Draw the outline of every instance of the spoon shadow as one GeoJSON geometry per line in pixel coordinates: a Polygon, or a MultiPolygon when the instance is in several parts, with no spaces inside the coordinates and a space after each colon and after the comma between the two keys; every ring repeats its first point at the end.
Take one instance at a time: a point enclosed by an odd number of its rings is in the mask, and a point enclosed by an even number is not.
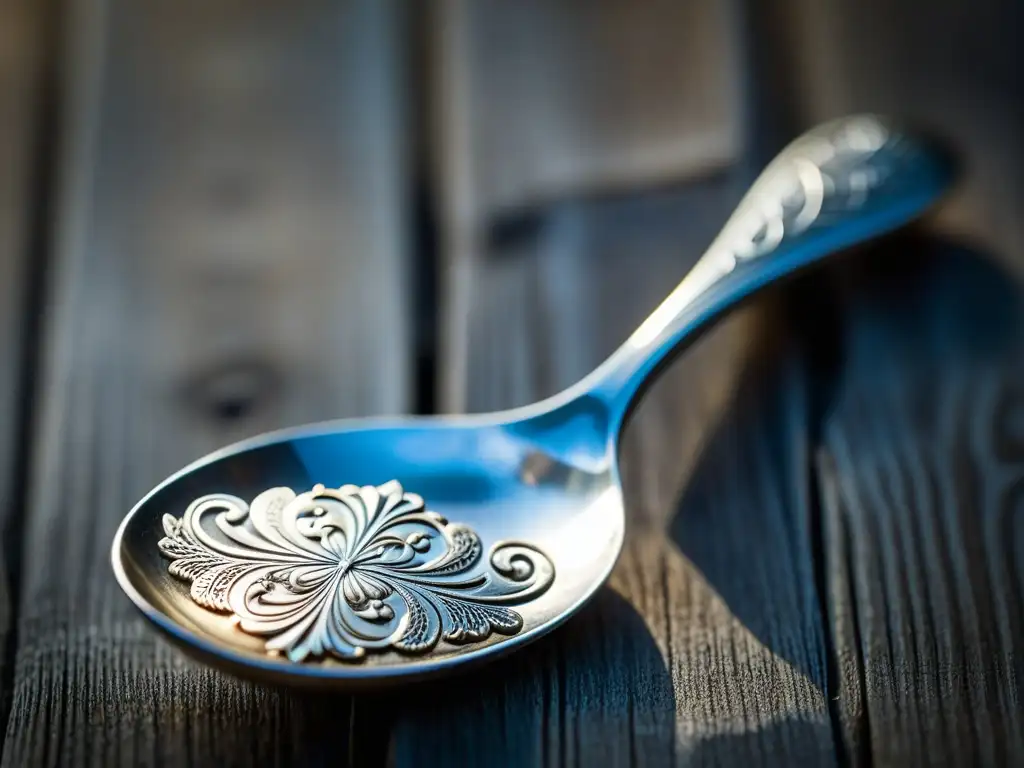
{"type": "MultiPolygon", "coordinates": [[[[990,255],[967,244],[910,231],[867,247],[855,258],[796,280],[785,295],[789,320],[782,346],[768,344],[741,374],[734,402],[714,429],[677,503],[667,533],[746,629],[775,657],[782,660],[829,697],[830,659],[824,553],[814,458],[834,401],[845,383],[844,348],[850,323],[859,323],[861,344],[866,337],[881,351],[894,335],[920,341],[909,353],[920,357],[912,364],[926,366],[950,354],[959,361],[1003,359],[1015,343],[1020,348],[1021,290],[990,255]]],[[[874,376],[888,376],[884,361],[874,376]]]]}
{"type": "Polygon", "coordinates": [[[428,683],[376,703],[395,708],[392,761],[396,765],[462,765],[515,766],[572,762],[588,744],[608,745],[607,764],[628,764],[634,755],[671,755],[674,732],[674,698],[670,674],[646,624],[634,607],[610,587],[602,588],[591,603],[555,633],[514,654],[469,674],[462,673],[443,682],[428,683]]]}
{"type": "Polygon", "coordinates": [[[353,695],[257,687],[282,698],[300,715],[289,761],[303,765],[334,765],[348,757],[348,764],[410,766],[439,765],[521,766],[576,763],[581,753],[594,755],[595,745],[608,748],[606,764],[668,764],[674,748],[674,698],[670,675],[645,623],[633,606],[610,587],[603,587],[587,606],[556,632],[516,652],[473,670],[460,669],[441,680],[353,695]]]}

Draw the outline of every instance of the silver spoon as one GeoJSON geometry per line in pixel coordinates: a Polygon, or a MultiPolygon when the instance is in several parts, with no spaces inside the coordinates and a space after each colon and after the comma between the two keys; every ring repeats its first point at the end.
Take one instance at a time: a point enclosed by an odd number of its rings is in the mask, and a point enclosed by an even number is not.
{"type": "Polygon", "coordinates": [[[541,403],[494,414],[454,417],[335,421],[275,432],[241,442],[203,458],[163,482],[133,508],[118,529],[112,548],[113,569],[122,588],[151,622],[176,644],[206,663],[269,682],[340,687],[424,677],[494,657],[550,631],[575,613],[606,580],[620,552],[626,522],[617,466],[618,439],[628,414],[659,366],[715,318],[761,288],[827,255],[905,224],[936,200],[952,181],[951,163],[939,149],[872,116],[856,116],[821,126],[795,141],[766,169],[691,273],[609,359],[580,382],[541,403]]]}

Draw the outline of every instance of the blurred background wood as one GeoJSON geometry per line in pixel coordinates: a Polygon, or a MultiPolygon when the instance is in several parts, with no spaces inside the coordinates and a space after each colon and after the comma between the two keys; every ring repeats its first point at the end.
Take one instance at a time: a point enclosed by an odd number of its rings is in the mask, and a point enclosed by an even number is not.
{"type": "Polygon", "coordinates": [[[334,416],[405,411],[412,393],[403,157],[404,70],[400,3],[301,4],[176,2],[151,4],[81,1],[68,10],[62,159],[58,171],[57,245],[53,260],[33,472],[25,520],[13,698],[4,747],[5,765],[93,765],[311,763],[347,754],[347,733],[360,723],[351,698],[320,707],[313,701],[237,682],[186,663],[145,629],[110,578],[109,543],[123,512],[149,487],[187,461],[247,433],[334,416]]]}
{"type": "Polygon", "coordinates": [[[10,699],[10,668],[14,617],[17,609],[15,592],[21,565],[19,511],[14,500],[20,497],[26,465],[22,453],[29,421],[21,400],[26,386],[31,386],[24,375],[33,354],[32,339],[38,307],[32,306],[34,277],[38,271],[34,266],[47,242],[41,238],[40,200],[44,192],[42,177],[49,167],[44,154],[48,148],[40,138],[41,117],[47,110],[47,54],[44,30],[47,22],[44,5],[26,0],[1,0],[0,5],[0,426],[0,498],[7,500],[0,510],[1,545],[0,550],[0,643],[5,650],[0,661],[0,716],[6,717],[10,699]]]}
{"type": "Polygon", "coordinates": [[[734,163],[741,150],[739,51],[731,3],[635,3],[624,0],[602,0],[590,3],[447,0],[434,8],[431,54],[439,219],[443,244],[441,410],[456,411],[466,408],[470,342],[465,333],[473,310],[466,302],[476,289],[475,261],[485,252],[488,229],[503,217],[514,217],[548,202],[673,183],[722,170],[734,163]]]}
{"type": "Polygon", "coordinates": [[[297,2],[71,0],[47,6],[0,0],[0,442],[4,518],[0,634],[11,627],[0,694],[10,698],[3,765],[293,764],[990,765],[1023,763],[1019,501],[1020,288],[998,269],[1024,270],[1021,85],[1015,41],[1022,10],[1014,2],[747,0],[696,3],[305,0],[297,2]],[[164,475],[215,446],[274,427],[328,417],[418,410],[479,411],[525,403],[564,387],[608,354],[688,270],[768,156],[810,123],[854,110],[895,111],[952,138],[968,169],[960,192],[929,224],[933,239],[904,236],[777,291],[731,317],[687,353],[651,392],[625,434],[623,469],[630,514],[628,543],[608,589],[557,634],[475,675],[388,696],[304,696],[238,682],[189,663],[156,639],[117,591],[106,559],[114,527],[133,502],[164,475]],[[59,86],[55,125],[46,102],[49,71],[59,86]]]}
{"type": "Polygon", "coordinates": [[[1018,275],[1024,275],[1024,221],[1019,214],[1024,193],[1024,145],[1018,138],[1024,134],[1024,80],[1018,74],[1023,66],[1016,32],[1024,27],[1024,4],[999,0],[938,0],[924,4],[878,0],[788,0],[789,7],[775,15],[777,25],[790,25],[789,41],[792,49],[790,85],[804,121],[811,122],[863,110],[895,113],[942,132],[963,157],[964,179],[954,199],[942,209],[941,230],[976,243],[1018,275]]]}

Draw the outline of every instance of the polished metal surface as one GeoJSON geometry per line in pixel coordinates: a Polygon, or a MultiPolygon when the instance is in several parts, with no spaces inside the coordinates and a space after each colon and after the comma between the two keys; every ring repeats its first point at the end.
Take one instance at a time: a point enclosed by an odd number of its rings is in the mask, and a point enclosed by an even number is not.
{"type": "Polygon", "coordinates": [[[828,255],[902,225],[926,209],[952,182],[951,164],[943,151],[873,116],[856,116],[824,125],[795,141],[766,169],[689,276],[607,361],[575,386],[532,406],[482,416],[334,421],[267,434],[224,449],[182,470],[149,493],[125,518],[113,542],[113,566],[120,584],[146,617],[178,645],[202,660],[239,674],[286,683],[333,686],[380,683],[435,674],[508,651],[554,628],[574,613],[606,581],[622,546],[625,518],[616,462],[618,438],[628,414],[659,367],[708,323],[755,291],[828,255]]]}

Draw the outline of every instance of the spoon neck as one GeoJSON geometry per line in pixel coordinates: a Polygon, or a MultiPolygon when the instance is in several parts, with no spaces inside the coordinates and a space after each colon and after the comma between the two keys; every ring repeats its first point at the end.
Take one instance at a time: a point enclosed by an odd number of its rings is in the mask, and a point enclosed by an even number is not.
{"type": "Polygon", "coordinates": [[[565,394],[571,397],[584,397],[601,403],[608,416],[607,425],[611,436],[617,436],[634,404],[660,367],[707,318],[722,311],[723,307],[715,307],[708,292],[721,276],[717,263],[705,256],[675,290],[621,346],[597,368],[565,394]]]}

